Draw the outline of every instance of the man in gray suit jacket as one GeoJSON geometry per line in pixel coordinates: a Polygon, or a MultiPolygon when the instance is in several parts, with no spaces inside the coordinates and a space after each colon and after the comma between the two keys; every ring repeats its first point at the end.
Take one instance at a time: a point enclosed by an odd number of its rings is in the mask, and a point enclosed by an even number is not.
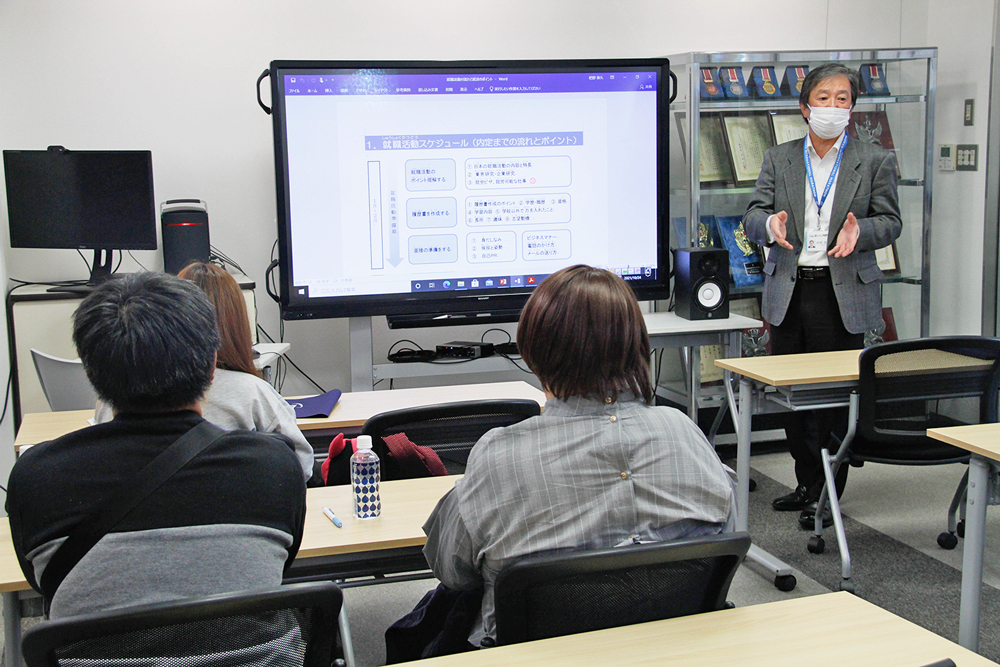
{"type": "MultiPolygon", "coordinates": [[[[748,238],[768,248],[761,316],[771,325],[772,353],[781,354],[862,348],[864,332],[881,324],[881,271],[877,266],[875,251],[890,244],[900,235],[901,225],[896,184],[896,165],[893,155],[876,145],[849,139],[845,130],[858,95],[859,74],[838,63],[828,63],[809,72],[800,93],[800,108],[810,127],[806,138],[779,145],[768,150],[743,222],[748,238]]],[[[790,451],[794,458],[798,488],[772,502],[776,511],[801,510],[800,524],[811,529],[814,523],[815,503],[824,484],[819,450],[828,445],[831,429],[846,422],[846,412],[838,411],[810,411],[794,416],[787,432],[790,451]]],[[[842,491],[848,467],[842,465],[837,486],[842,491]]]]}

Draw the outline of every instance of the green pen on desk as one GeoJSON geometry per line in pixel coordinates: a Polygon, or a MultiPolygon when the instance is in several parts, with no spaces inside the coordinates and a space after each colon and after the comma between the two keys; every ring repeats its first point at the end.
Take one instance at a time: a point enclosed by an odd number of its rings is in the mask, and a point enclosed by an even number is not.
{"type": "Polygon", "coordinates": [[[336,527],[340,528],[344,527],[341,521],[330,508],[326,507],[322,507],[322,511],[330,520],[336,527]]]}

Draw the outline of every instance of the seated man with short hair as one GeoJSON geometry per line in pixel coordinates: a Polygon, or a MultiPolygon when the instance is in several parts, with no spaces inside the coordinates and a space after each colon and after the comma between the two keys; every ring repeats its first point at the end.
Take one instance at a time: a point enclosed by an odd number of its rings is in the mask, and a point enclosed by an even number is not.
{"type": "Polygon", "coordinates": [[[483,585],[482,622],[475,625],[468,641],[475,645],[490,645],[495,635],[493,583],[501,570],[523,556],[564,549],[598,549],[638,542],[657,542],[735,530],[735,505],[732,479],[703,434],[691,420],[675,409],[655,406],[649,362],[650,346],[642,314],[632,290],[615,274],[579,264],[549,276],[529,299],[520,317],[516,340],[523,359],[540,380],[548,398],[541,416],[489,432],[472,448],[464,478],[439,503],[424,527],[428,537],[423,553],[435,574],[449,589],[468,589],[483,585]]]}
{"type": "Polygon", "coordinates": [[[24,451],[11,472],[6,503],[14,547],[28,582],[47,599],[51,618],[193,596],[279,586],[300,545],[305,512],[305,482],[291,442],[284,437],[241,431],[224,432],[201,418],[199,401],[212,380],[219,340],[213,307],[193,283],[161,273],[140,273],[105,282],[84,299],[74,315],[73,338],[87,374],[101,400],[110,404],[117,415],[112,421],[78,431],[24,451]],[[188,433],[197,446],[172,467],[163,462],[184,445],[171,446],[188,433]],[[113,516],[133,500],[139,503],[102,532],[95,515],[113,516]],[[128,486],[136,481],[152,479],[159,474],[164,481],[141,492],[128,486]],[[96,532],[89,544],[82,534],[96,532]],[[80,545],[60,551],[63,544],[80,545]]]}

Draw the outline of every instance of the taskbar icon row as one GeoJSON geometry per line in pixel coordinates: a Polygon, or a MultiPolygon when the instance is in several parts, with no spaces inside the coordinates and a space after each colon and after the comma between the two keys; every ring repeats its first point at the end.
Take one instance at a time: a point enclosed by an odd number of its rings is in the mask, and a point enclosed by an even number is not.
{"type": "Polygon", "coordinates": [[[517,288],[534,287],[550,274],[531,274],[529,275],[501,276],[492,276],[465,278],[453,278],[418,280],[411,280],[411,292],[459,291],[463,290],[517,288]]]}

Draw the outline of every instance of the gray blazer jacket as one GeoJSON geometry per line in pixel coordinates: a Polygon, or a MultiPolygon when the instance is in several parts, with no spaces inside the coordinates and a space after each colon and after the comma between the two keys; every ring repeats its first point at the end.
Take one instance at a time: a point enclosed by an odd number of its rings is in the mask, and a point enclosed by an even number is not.
{"type": "MultiPolygon", "coordinates": [[[[844,258],[829,257],[831,277],[844,325],[850,333],[857,334],[878,327],[881,322],[881,271],[877,265],[874,251],[888,245],[900,235],[901,226],[894,155],[878,146],[851,139],[844,150],[832,205],[828,243],[828,251],[836,245],[837,236],[850,211],[858,219],[859,237],[854,251],[844,258]]],[[[779,325],[783,322],[795,285],[798,256],[805,241],[804,226],[805,205],[808,188],[803,152],[803,138],[773,147],[766,152],[754,194],[743,219],[744,229],[749,238],[759,244],[769,246],[769,254],[764,266],[765,280],[762,305],[762,317],[771,324],[779,325]],[[788,213],[787,239],[794,251],[767,242],[766,223],[769,216],[783,210],[788,213]]]]}

